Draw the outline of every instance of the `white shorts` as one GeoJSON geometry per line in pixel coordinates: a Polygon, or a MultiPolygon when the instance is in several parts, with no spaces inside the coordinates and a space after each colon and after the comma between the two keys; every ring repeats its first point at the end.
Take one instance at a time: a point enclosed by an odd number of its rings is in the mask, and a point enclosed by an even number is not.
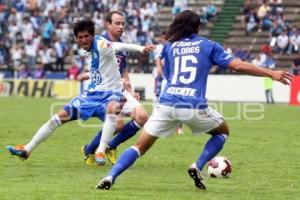
{"type": "Polygon", "coordinates": [[[151,135],[157,137],[168,137],[175,133],[177,127],[180,123],[184,123],[191,129],[193,134],[198,134],[209,131],[217,127],[222,124],[224,120],[222,115],[217,112],[217,111],[210,107],[203,109],[196,109],[176,108],[159,104],[155,108],[152,114],[149,119],[144,126],[145,131],[151,135]]]}
{"type": "Polygon", "coordinates": [[[141,104],[138,100],[133,97],[131,93],[125,90],[122,93],[127,100],[123,106],[122,111],[121,109],[121,114],[124,115],[128,115],[133,112],[133,111],[136,107],[141,105],[141,104]]]}

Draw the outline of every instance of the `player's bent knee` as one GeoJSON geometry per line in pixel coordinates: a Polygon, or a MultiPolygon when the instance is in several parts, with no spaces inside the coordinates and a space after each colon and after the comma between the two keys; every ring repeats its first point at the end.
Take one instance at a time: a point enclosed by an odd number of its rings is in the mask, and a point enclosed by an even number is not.
{"type": "Polygon", "coordinates": [[[148,115],[146,114],[140,114],[142,115],[138,115],[136,119],[135,119],[137,123],[141,126],[142,126],[146,123],[148,119],[148,115]]]}
{"type": "Polygon", "coordinates": [[[118,120],[117,123],[116,129],[115,133],[117,133],[121,132],[124,126],[124,121],[122,120],[118,120]]]}
{"type": "Polygon", "coordinates": [[[230,133],[229,130],[229,128],[226,122],[225,121],[216,128],[208,132],[208,133],[212,135],[221,134],[226,135],[228,137],[230,133]]]}
{"type": "Polygon", "coordinates": [[[114,101],[110,101],[112,102],[109,102],[107,106],[106,111],[108,114],[119,114],[121,110],[121,106],[119,102],[114,101]]]}

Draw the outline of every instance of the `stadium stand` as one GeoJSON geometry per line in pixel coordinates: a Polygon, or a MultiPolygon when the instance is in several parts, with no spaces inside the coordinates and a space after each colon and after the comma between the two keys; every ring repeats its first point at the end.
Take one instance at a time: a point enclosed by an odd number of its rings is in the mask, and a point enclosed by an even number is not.
{"type": "MultiPolygon", "coordinates": [[[[176,10],[175,5],[183,5],[184,9],[190,9],[199,13],[202,24],[200,34],[218,42],[232,49],[240,48],[246,51],[246,54],[250,53],[255,54],[259,52],[262,46],[270,42],[270,33],[266,30],[259,31],[255,30],[249,36],[245,34],[246,25],[244,21],[245,17],[243,12],[248,3],[258,6],[258,0],[187,0],[182,1],[172,0],[117,1],[110,1],[106,4],[93,0],[89,0],[91,6],[85,8],[83,1],[73,0],[60,0],[56,1],[52,0],[42,1],[34,0],[28,1],[26,5],[23,0],[0,0],[0,70],[4,72],[5,77],[12,77],[15,69],[20,70],[20,63],[26,64],[27,68],[33,72],[40,63],[44,63],[44,70],[52,73],[46,73],[45,78],[49,77],[63,77],[61,71],[65,72],[76,60],[81,60],[75,56],[79,48],[74,44],[71,28],[72,20],[78,16],[92,17],[96,22],[96,29],[101,32],[104,28],[104,13],[114,9],[121,9],[127,14],[128,24],[124,33],[125,42],[144,44],[149,43],[157,43],[157,38],[162,30],[166,30],[176,10]],[[217,10],[217,16],[212,17],[208,13],[217,10]],[[31,51],[32,47],[37,48],[37,51],[31,51]],[[57,15],[51,14],[55,11],[57,15]],[[49,37],[49,32],[52,32],[49,37]],[[53,74],[57,72],[58,75],[53,74]]],[[[282,6],[285,19],[288,23],[289,31],[294,25],[298,30],[300,27],[300,4],[299,0],[282,0],[282,6]]],[[[147,56],[138,56],[135,54],[130,54],[128,61],[128,65],[131,72],[138,72],[150,73],[154,65],[154,60],[153,55],[147,56]]],[[[298,56],[294,53],[290,54],[275,52],[273,47],[273,57],[277,60],[277,65],[287,69],[291,66],[292,61],[298,56]]],[[[281,2],[281,0],[261,0],[264,1],[272,1],[281,2]]],[[[23,75],[26,75],[25,70],[23,75]]]]}
{"type": "MultiPolygon", "coordinates": [[[[197,12],[201,16],[205,15],[206,10],[207,12],[207,7],[210,5],[214,5],[219,13],[221,12],[223,4],[224,4],[224,0],[200,0],[202,1],[194,0],[189,0],[188,3],[188,9],[190,9],[197,12]]],[[[166,30],[172,18],[172,7],[165,7],[161,8],[158,14],[158,23],[161,30],[166,30]]],[[[202,25],[200,32],[200,35],[208,37],[210,35],[210,31],[214,26],[214,24],[218,18],[218,16],[216,17],[211,19],[206,22],[208,23],[203,22],[202,25]]]]}
{"type": "MultiPolygon", "coordinates": [[[[229,32],[228,36],[224,41],[225,44],[232,48],[241,48],[245,50],[249,50],[253,53],[258,53],[263,45],[270,42],[269,32],[265,30],[252,32],[250,36],[245,35],[246,24],[242,21],[244,20],[244,16],[240,8],[240,13],[236,16],[234,21],[232,30],[229,32]]],[[[296,0],[282,0],[282,6],[285,17],[285,19],[288,23],[288,29],[294,26],[300,29],[300,8],[299,10],[300,1],[296,0]]],[[[287,70],[291,66],[292,60],[296,58],[298,54],[292,54],[290,55],[286,54],[282,54],[275,52],[273,47],[273,58],[275,58],[277,64],[275,65],[287,70]]],[[[246,0],[244,5],[246,7],[246,0]]],[[[256,3],[254,0],[252,2],[256,3]]]]}

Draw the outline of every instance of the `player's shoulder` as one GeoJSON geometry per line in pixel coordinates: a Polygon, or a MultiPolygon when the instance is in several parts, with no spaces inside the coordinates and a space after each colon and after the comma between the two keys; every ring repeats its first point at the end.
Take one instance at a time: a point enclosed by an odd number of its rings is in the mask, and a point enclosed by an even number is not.
{"type": "Polygon", "coordinates": [[[108,41],[108,39],[100,35],[95,35],[95,40],[98,41],[108,41]]]}
{"type": "Polygon", "coordinates": [[[215,42],[205,37],[199,35],[195,35],[192,39],[194,41],[201,41],[201,43],[207,45],[212,46],[216,43],[215,42]]]}
{"type": "Polygon", "coordinates": [[[107,39],[100,35],[95,35],[95,40],[97,44],[97,47],[100,48],[109,48],[111,46],[111,42],[107,40],[107,39]]]}

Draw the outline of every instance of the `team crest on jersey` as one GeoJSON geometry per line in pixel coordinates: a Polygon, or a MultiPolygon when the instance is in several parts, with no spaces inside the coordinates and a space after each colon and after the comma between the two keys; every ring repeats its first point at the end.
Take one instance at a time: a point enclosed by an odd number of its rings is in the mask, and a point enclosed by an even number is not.
{"type": "Polygon", "coordinates": [[[98,55],[97,52],[92,52],[92,58],[94,59],[98,59],[98,55]]]}
{"type": "Polygon", "coordinates": [[[99,71],[93,69],[90,71],[92,82],[93,83],[96,85],[99,85],[102,81],[102,77],[99,71]]]}

